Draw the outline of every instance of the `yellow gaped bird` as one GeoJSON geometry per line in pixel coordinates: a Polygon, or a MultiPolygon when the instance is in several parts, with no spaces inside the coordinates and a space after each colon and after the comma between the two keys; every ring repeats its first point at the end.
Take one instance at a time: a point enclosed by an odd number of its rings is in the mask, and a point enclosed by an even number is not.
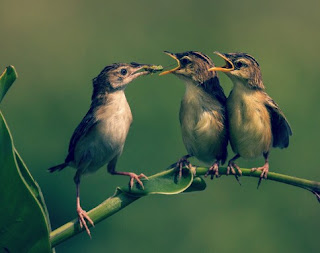
{"type": "Polygon", "coordinates": [[[77,171],[74,177],[77,193],[77,210],[80,226],[85,228],[90,237],[90,231],[86,223],[86,219],[93,226],[93,222],[84,210],[80,207],[80,196],[79,189],[81,175],[94,172],[104,165],[108,164],[107,168],[108,172],[114,175],[123,175],[131,177],[129,183],[131,188],[136,180],[139,185],[143,188],[143,184],[141,178],[148,178],[143,174],[138,175],[131,172],[120,172],[115,170],[117,161],[122,152],[129,129],[132,122],[132,115],[124,91],[126,87],[130,82],[139,77],[162,69],[162,67],[153,65],[133,63],[117,63],[105,67],[97,77],[93,79],[93,90],[91,106],[89,110],[81,122],[75,130],[70,141],[68,154],[64,163],[53,167],[49,169],[50,172],[59,171],[68,166],[76,169],[77,171]]]}
{"type": "Polygon", "coordinates": [[[179,177],[181,177],[183,166],[192,167],[187,158],[194,156],[199,160],[212,165],[206,175],[211,174],[211,179],[215,176],[220,176],[218,171],[220,163],[225,163],[227,155],[227,145],[228,143],[226,125],[226,112],[225,108],[226,102],[226,97],[220,84],[216,73],[207,70],[213,67],[214,65],[211,59],[203,53],[195,51],[190,51],[176,54],[165,51],[165,53],[177,61],[178,66],[170,70],[159,73],[163,75],[171,73],[175,75],[185,83],[186,89],[184,96],[181,102],[180,113],[179,115],[183,141],[188,153],[179,160],[174,166],[179,170],[179,177]]]}
{"type": "Polygon", "coordinates": [[[271,147],[287,148],[289,144],[289,138],[292,134],[290,126],[286,118],[280,108],[266,92],[258,62],[251,56],[245,53],[224,53],[214,52],[219,56],[225,60],[226,64],[222,67],[215,67],[208,69],[211,71],[219,71],[223,72],[230,78],[233,83],[233,88],[227,100],[227,105],[229,136],[230,142],[235,155],[228,163],[228,172],[231,170],[234,175],[236,168],[241,175],[241,171],[235,161],[238,157],[249,158],[255,158],[263,155],[265,162],[263,166],[256,168],[252,168],[252,171],[262,171],[258,185],[260,185],[262,178],[266,178],[269,170],[269,165],[268,158],[271,147]]]}

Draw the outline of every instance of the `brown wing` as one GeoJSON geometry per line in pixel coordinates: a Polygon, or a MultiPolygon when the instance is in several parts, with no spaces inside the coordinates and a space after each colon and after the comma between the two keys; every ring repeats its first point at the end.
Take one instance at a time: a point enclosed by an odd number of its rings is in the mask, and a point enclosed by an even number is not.
{"type": "Polygon", "coordinates": [[[288,122],[285,116],[279,107],[273,100],[273,99],[266,94],[267,97],[266,104],[265,104],[269,112],[271,121],[273,140],[273,147],[285,148],[288,147],[289,143],[289,138],[292,134],[292,131],[288,122]]]}
{"type": "Polygon", "coordinates": [[[65,163],[67,163],[74,160],[74,151],[77,144],[80,139],[86,135],[89,131],[97,122],[96,118],[94,116],[94,112],[90,107],[90,109],[75,130],[70,141],[68,155],[65,161],[65,163]]]}

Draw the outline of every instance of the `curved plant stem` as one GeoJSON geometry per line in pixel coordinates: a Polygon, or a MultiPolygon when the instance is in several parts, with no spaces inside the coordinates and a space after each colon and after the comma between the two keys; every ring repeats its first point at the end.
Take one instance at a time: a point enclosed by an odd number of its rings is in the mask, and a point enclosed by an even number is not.
{"type": "MultiPolygon", "coordinates": [[[[135,197],[119,191],[117,190],[114,196],[107,199],[99,205],[93,209],[88,212],[88,214],[95,224],[96,224],[110,216],[119,211],[139,198],[140,197],[135,197]]],[[[64,241],[85,230],[80,228],[79,224],[78,219],[74,219],[60,227],[50,233],[50,238],[51,246],[54,247],[58,245],[64,241]]],[[[88,222],[88,227],[92,226],[88,222]]]]}
{"type": "MultiPolygon", "coordinates": [[[[87,213],[93,221],[96,224],[112,215],[120,210],[138,199],[143,196],[132,196],[120,191],[116,191],[115,195],[109,198],[96,207],[87,213]]],[[[270,180],[287,184],[305,189],[312,192],[317,198],[320,202],[320,182],[313,181],[285,175],[271,172],[268,172],[268,180],[270,180]]],[[[66,240],[85,230],[79,227],[78,219],[74,219],[60,227],[50,233],[50,239],[52,247],[54,247],[66,240]]],[[[259,178],[261,173],[257,171],[255,172],[251,172],[250,169],[246,169],[242,168],[242,176],[253,177],[259,178]]],[[[196,167],[196,175],[198,176],[205,175],[209,168],[203,167],[196,167]]],[[[227,169],[224,167],[219,167],[219,175],[226,175],[227,169]]]]}

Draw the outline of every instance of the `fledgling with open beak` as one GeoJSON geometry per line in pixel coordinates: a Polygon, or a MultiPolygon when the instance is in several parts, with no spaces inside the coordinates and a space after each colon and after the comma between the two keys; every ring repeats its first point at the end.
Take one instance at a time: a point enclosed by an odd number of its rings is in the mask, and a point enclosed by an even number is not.
{"type": "Polygon", "coordinates": [[[269,165],[268,158],[271,147],[287,148],[289,144],[289,138],[292,134],[290,126],[286,118],[280,108],[266,92],[258,62],[251,56],[245,53],[231,53],[227,54],[216,52],[214,53],[224,59],[226,63],[224,67],[215,67],[208,69],[211,71],[222,71],[230,78],[233,83],[233,88],[227,100],[227,105],[229,137],[232,148],[236,155],[228,162],[228,170],[235,174],[235,168],[241,175],[241,171],[235,161],[238,157],[249,158],[255,158],[263,155],[265,159],[265,164],[257,168],[252,168],[252,171],[262,171],[258,185],[261,183],[262,178],[266,178],[269,170],[269,165]]]}
{"type": "Polygon", "coordinates": [[[132,122],[132,115],[124,91],[126,87],[130,82],[139,77],[153,72],[159,70],[163,70],[161,66],[133,63],[129,64],[125,63],[117,63],[105,67],[97,77],[93,79],[93,91],[91,105],[89,110],[81,122],[75,130],[70,141],[68,154],[64,163],[53,167],[49,169],[50,172],[59,171],[68,166],[77,169],[74,179],[76,185],[77,195],[77,210],[79,221],[81,228],[84,226],[90,237],[90,231],[86,223],[86,219],[93,226],[93,222],[84,210],[80,207],[80,192],[79,194],[80,179],[83,174],[91,173],[96,171],[104,165],[108,164],[107,167],[108,172],[114,175],[124,175],[130,177],[129,186],[132,187],[135,179],[143,189],[143,184],[141,178],[148,178],[143,174],[138,175],[131,172],[120,172],[115,170],[117,161],[122,152],[129,129],[132,122]]]}
{"type": "Polygon", "coordinates": [[[225,162],[227,155],[227,145],[228,143],[226,125],[226,113],[225,108],[226,102],[226,98],[216,73],[207,70],[213,67],[214,65],[211,59],[202,53],[194,51],[190,51],[176,54],[164,51],[164,52],[177,61],[178,66],[171,70],[160,73],[162,75],[171,73],[175,75],[186,84],[186,90],[182,100],[179,114],[183,141],[188,153],[179,160],[175,165],[179,172],[179,178],[181,175],[183,166],[192,167],[187,158],[194,156],[199,160],[211,165],[206,177],[210,174],[212,180],[214,176],[219,177],[218,169],[220,164],[225,162]]]}

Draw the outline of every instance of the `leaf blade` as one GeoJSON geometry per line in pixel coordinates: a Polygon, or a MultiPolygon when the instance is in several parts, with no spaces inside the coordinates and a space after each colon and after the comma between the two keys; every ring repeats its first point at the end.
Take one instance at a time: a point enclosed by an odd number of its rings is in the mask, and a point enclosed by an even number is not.
{"type": "Polygon", "coordinates": [[[177,172],[175,169],[171,169],[158,173],[154,175],[150,176],[148,180],[142,180],[144,185],[144,189],[136,182],[132,188],[133,189],[129,189],[129,186],[125,187],[120,187],[119,190],[128,194],[137,196],[141,196],[155,194],[169,195],[178,194],[182,192],[187,191],[185,192],[197,191],[205,189],[205,182],[198,179],[194,183],[194,175],[193,171],[187,168],[183,168],[182,176],[179,180],[177,172]]]}
{"type": "Polygon", "coordinates": [[[1,75],[0,78],[0,104],[9,89],[16,79],[17,77],[17,73],[14,67],[15,66],[8,66],[1,75]]]}
{"type": "MultiPolygon", "coordinates": [[[[26,166],[16,150],[15,150],[11,134],[3,115],[0,110],[0,204],[0,251],[11,252],[52,252],[49,239],[50,225],[46,208],[40,188],[32,177],[26,166]]],[[[13,66],[8,66],[0,77],[0,103],[13,83],[17,76],[16,72],[13,66]]]]}

